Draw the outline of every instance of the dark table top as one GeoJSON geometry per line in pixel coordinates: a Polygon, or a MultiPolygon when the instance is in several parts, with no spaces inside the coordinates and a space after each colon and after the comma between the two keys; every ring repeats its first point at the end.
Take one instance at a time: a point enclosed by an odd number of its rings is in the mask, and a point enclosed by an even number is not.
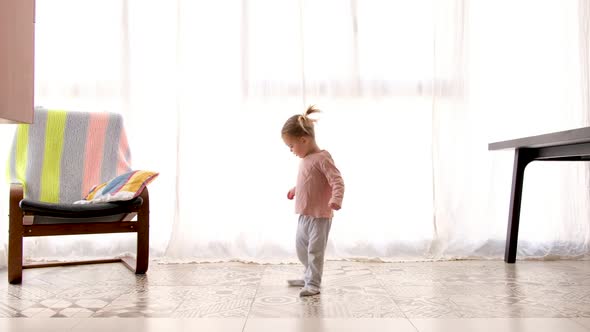
{"type": "Polygon", "coordinates": [[[488,150],[495,150],[519,148],[537,148],[568,145],[571,144],[586,143],[590,142],[590,127],[583,127],[581,128],[575,129],[539,135],[503,141],[491,143],[488,146],[488,150]]]}

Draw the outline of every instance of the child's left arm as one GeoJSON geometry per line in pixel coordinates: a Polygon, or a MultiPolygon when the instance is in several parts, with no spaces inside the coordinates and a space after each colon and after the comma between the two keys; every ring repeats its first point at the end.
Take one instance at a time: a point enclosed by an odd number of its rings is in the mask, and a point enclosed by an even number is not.
{"type": "Polygon", "coordinates": [[[344,183],[340,171],[336,167],[333,160],[330,158],[326,158],[321,164],[321,168],[332,190],[332,196],[329,202],[330,207],[335,210],[341,209],[344,192],[344,183]]]}

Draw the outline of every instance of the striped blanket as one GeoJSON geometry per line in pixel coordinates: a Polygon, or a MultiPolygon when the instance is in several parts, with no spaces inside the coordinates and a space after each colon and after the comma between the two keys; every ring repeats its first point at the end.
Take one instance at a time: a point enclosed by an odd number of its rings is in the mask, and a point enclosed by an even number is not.
{"type": "Polygon", "coordinates": [[[72,203],[83,198],[93,186],[111,179],[116,176],[130,171],[130,153],[121,115],[111,113],[91,113],[50,110],[36,107],[33,125],[22,124],[17,126],[9,160],[8,170],[9,182],[23,184],[25,198],[50,203],[72,203]]]}

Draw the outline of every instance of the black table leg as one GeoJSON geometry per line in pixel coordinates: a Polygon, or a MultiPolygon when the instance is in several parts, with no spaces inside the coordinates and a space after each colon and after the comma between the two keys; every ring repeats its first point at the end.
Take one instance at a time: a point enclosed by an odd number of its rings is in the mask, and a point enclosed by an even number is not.
{"type": "Polygon", "coordinates": [[[510,204],[506,242],[505,255],[504,259],[506,263],[515,263],[516,257],[520,214],[522,193],[525,167],[534,159],[534,154],[532,149],[521,148],[515,150],[514,164],[512,182],[510,204]]]}

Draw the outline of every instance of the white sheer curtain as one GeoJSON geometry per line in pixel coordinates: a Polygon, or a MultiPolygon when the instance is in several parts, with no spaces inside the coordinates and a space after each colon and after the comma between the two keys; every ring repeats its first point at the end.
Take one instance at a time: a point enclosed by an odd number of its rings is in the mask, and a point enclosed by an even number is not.
{"type": "Polygon", "coordinates": [[[332,258],[374,258],[404,259],[427,256],[432,235],[432,200],[430,98],[422,95],[420,87],[430,80],[432,45],[432,10],[431,1],[401,2],[364,1],[248,1],[233,7],[224,2],[209,3],[181,1],[179,32],[180,76],[180,155],[179,213],[167,254],[170,260],[238,259],[260,261],[289,261],[295,259],[293,243],[296,225],[292,202],[286,199],[286,191],[294,184],[298,160],[290,155],[279,136],[280,127],[290,115],[301,112],[309,102],[323,110],[317,129],[319,145],[331,151],[345,179],[346,189],[344,208],[336,214],[328,254],[332,258]],[[416,39],[411,39],[404,31],[407,27],[416,32],[416,39]],[[415,16],[413,20],[407,20],[408,7],[415,16]],[[405,45],[397,51],[391,44],[405,45]],[[401,20],[391,20],[391,14],[401,20]]]}
{"type": "MultiPolygon", "coordinates": [[[[270,261],[294,261],[295,214],[285,192],[294,184],[298,162],[284,146],[278,133],[285,119],[313,103],[323,110],[317,129],[319,145],[332,153],[347,183],[343,209],[336,213],[329,243],[328,258],[346,259],[419,260],[470,257],[501,258],[503,251],[513,154],[487,151],[487,142],[588,125],[588,1],[529,0],[489,2],[461,0],[429,1],[333,0],[111,1],[37,0],[36,105],[124,113],[136,169],[158,170],[162,175],[150,186],[152,201],[152,257],[175,262],[223,260],[270,261]]],[[[578,256],[587,255],[590,230],[588,215],[588,172],[585,164],[532,164],[527,171],[521,225],[519,257],[578,256]]],[[[25,245],[28,258],[103,256],[133,251],[133,237],[105,235],[54,239],[30,239],[25,245]]],[[[6,244],[6,226],[0,226],[1,241],[6,244]]],[[[9,138],[10,127],[2,127],[0,134],[9,138]]],[[[0,189],[0,198],[6,203],[6,187],[0,189]]]]}
{"type": "MultiPolygon", "coordinates": [[[[472,2],[464,8],[467,58],[463,99],[444,99],[436,95],[433,109],[434,135],[435,201],[438,251],[445,257],[484,256],[498,257],[503,254],[514,152],[487,152],[486,147],[488,142],[588,126],[588,7],[589,1],[521,1],[472,2]]],[[[588,181],[588,168],[584,163],[536,162],[528,166],[525,178],[519,239],[519,255],[533,257],[587,256],[590,235],[588,181]]]]}

